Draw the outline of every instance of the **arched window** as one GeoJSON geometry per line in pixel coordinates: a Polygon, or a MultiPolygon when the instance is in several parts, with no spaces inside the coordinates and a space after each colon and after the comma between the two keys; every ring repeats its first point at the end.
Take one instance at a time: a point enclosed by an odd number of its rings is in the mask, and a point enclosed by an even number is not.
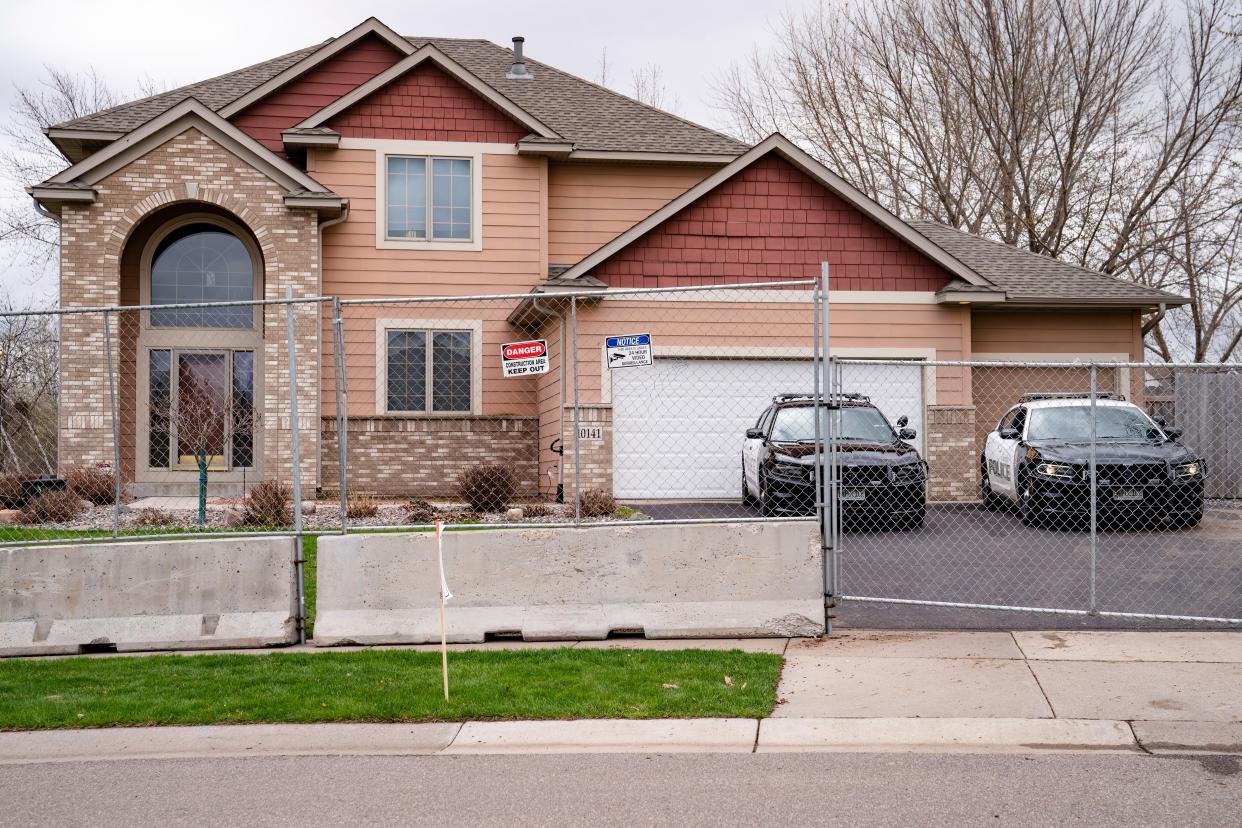
{"type": "MultiPolygon", "coordinates": [[[[156,247],[150,264],[150,304],[166,305],[207,302],[248,301],[254,299],[256,262],[250,247],[240,238],[222,225],[206,222],[195,222],[179,226],[167,234],[156,247]]],[[[250,306],[233,306],[222,308],[184,308],[150,311],[151,327],[250,328],[254,326],[254,309],[250,306]]]]}

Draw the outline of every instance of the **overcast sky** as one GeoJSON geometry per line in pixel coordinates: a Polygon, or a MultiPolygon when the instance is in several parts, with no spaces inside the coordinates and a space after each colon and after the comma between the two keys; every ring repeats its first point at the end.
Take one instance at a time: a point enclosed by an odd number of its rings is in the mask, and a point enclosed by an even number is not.
{"type": "MultiPolygon", "coordinates": [[[[214,76],[337,36],[372,14],[402,34],[486,38],[506,46],[514,35],[525,35],[528,56],[592,80],[598,80],[602,50],[607,50],[608,86],[630,94],[632,71],[647,64],[658,62],[679,114],[714,127],[720,124],[709,103],[711,80],[737,56],[770,42],[769,24],[788,6],[801,6],[814,0],[783,0],[767,3],[755,0],[628,0],[618,3],[568,3],[563,0],[453,0],[357,3],[314,0],[279,2],[228,0],[190,3],[107,0],[63,0],[53,3],[0,0],[0,116],[8,119],[15,87],[39,83],[45,65],[81,71],[93,68],[116,90],[133,90],[143,76],[169,88],[214,76]]],[[[8,252],[0,252],[0,282],[12,292],[27,294],[32,278],[46,289],[52,280],[31,274],[29,266],[10,264],[8,252]]]]}

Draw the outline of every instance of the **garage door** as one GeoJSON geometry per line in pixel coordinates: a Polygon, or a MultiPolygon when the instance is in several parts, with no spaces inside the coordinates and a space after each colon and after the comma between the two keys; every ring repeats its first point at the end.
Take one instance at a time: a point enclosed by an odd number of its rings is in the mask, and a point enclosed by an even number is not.
{"type": "MultiPolygon", "coordinates": [[[[812,361],[788,360],[657,359],[652,366],[612,371],[614,488],[617,497],[635,499],[736,498],[740,491],[740,453],[745,430],[752,426],[776,393],[810,392],[815,388],[812,361]]],[[[890,419],[905,413],[921,434],[922,405],[911,403],[921,395],[921,372],[916,366],[854,372],[854,366],[844,366],[843,381],[845,390],[874,394],[876,402],[890,419]]]]}

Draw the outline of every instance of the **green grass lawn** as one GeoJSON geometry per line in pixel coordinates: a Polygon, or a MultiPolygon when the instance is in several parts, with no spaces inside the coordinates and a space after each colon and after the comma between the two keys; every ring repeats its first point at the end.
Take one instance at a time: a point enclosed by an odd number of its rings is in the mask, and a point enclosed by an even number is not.
{"type": "Polygon", "coordinates": [[[438,651],[382,650],[331,653],[291,653],[0,660],[0,730],[270,722],[404,722],[486,720],[606,718],[763,717],[772,712],[782,659],[779,655],[712,650],[658,651],[654,650],[559,649],[449,652],[451,701],[443,701],[438,651]]]}

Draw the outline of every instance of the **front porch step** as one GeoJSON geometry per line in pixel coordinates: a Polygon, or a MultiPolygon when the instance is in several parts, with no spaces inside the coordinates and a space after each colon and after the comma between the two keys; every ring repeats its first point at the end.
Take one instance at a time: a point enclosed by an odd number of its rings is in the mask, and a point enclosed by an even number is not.
{"type": "MultiPolygon", "coordinates": [[[[135,482],[128,485],[125,490],[134,498],[161,497],[198,497],[198,484],[194,481],[190,482],[135,482]]],[[[209,478],[207,489],[207,499],[220,498],[239,498],[244,496],[247,490],[253,487],[259,480],[248,481],[244,484],[239,481],[211,482],[209,478]]]]}

